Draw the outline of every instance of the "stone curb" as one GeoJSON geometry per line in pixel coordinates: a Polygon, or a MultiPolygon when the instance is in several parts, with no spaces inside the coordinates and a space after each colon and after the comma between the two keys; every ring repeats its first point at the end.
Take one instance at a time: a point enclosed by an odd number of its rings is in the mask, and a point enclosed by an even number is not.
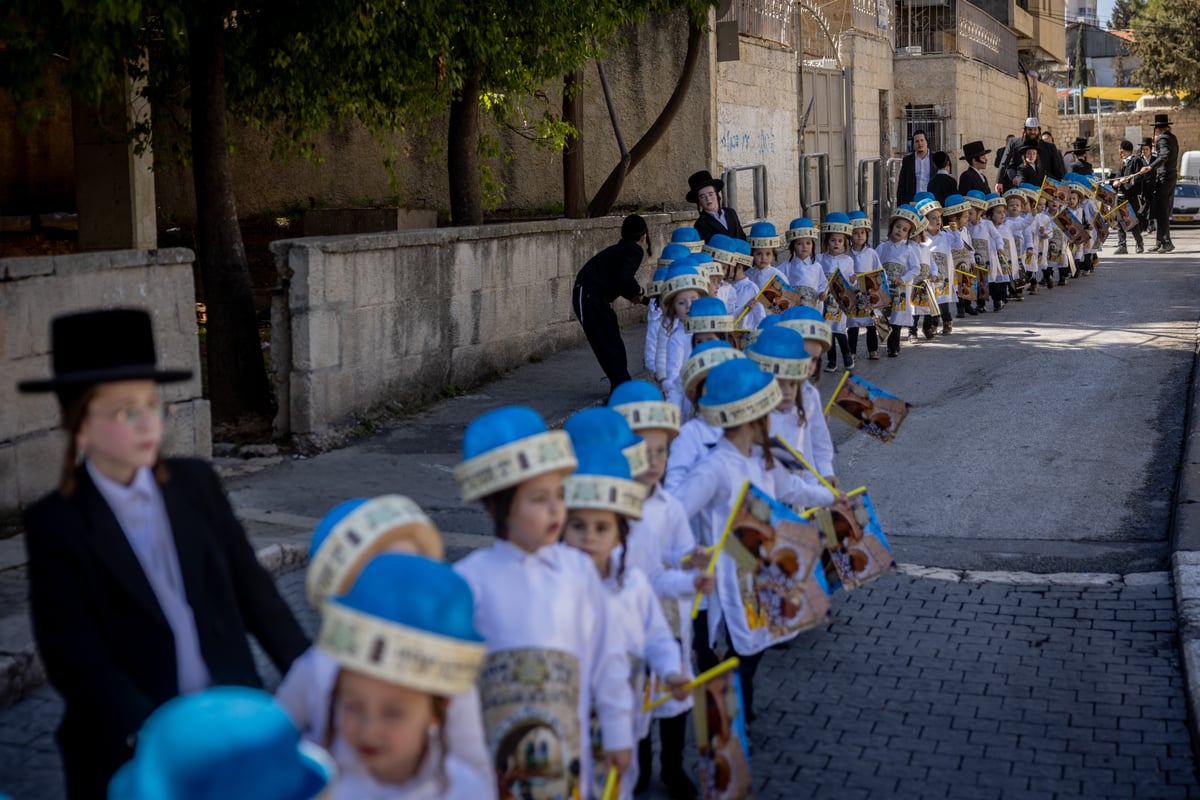
{"type": "Polygon", "coordinates": [[[920,578],[942,580],[958,583],[987,583],[1014,586],[1120,587],[1158,586],[1171,584],[1171,574],[1167,572],[1132,573],[1125,575],[1105,573],[1044,573],[956,570],[907,564],[897,564],[897,574],[920,578]]]}
{"type": "MultiPolygon", "coordinates": [[[[9,707],[46,685],[47,681],[44,668],[35,651],[31,650],[26,652],[14,652],[0,653],[0,710],[9,707]]],[[[276,543],[259,548],[256,552],[257,559],[273,578],[306,564],[308,556],[308,543],[276,543]]]]}

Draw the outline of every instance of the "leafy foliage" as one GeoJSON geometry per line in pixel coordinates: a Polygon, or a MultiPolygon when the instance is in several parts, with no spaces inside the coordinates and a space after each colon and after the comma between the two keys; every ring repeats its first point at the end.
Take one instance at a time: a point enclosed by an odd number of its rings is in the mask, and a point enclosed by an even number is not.
{"type": "Polygon", "coordinates": [[[1116,0],[1109,21],[1109,28],[1115,30],[1129,30],[1132,26],[1132,19],[1147,7],[1147,0],[1116,0]]]}
{"type": "Polygon", "coordinates": [[[1188,93],[1185,102],[1194,103],[1200,96],[1200,4],[1192,0],[1150,0],[1145,10],[1132,19],[1136,39],[1132,48],[1133,54],[1142,60],[1142,64],[1133,77],[1144,86],[1155,91],[1188,93]]]}

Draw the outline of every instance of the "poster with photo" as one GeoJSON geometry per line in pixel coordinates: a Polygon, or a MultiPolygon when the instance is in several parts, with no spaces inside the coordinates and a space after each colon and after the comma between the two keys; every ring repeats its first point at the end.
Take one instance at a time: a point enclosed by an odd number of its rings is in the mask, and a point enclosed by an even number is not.
{"type": "Polygon", "coordinates": [[[910,404],[854,375],[847,373],[831,403],[831,415],[881,441],[891,444],[911,408],[910,404]]]}
{"type": "Polygon", "coordinates": [[[752,781],[748,739],[745,727],[745,715],[739,673],[734,670],[711,680],[694,690],[693,726],[698,750],[699,793],[702,800],[747,800],[752,797],[752,781]]]}
{"type": "Polygon", "coordinates": [[[862,493],[849,497],[840,497],[832,506],[816,510],[811,517],[824,535],[825,551],[822,560],[826,581],[834,590],[838,587],[853,590],[892,572],[896,564],[893,552],[867,493],[862,493]]]}
{"type": "Polygon", "coordinates": [[[973,302],[976,300],[976,278],[973,272],[969,272],[955,269],[955,287],[957,298],[964,301],[973,302]]]}
{"type": "MultiPolygon", "coordinates": [[[[755,299],[765,310],[767,315],[780,314],[792,307],[803,305],[811,305],[815,307],[815,293],[810,291],[813,297],[808,297],[803,290],[807,290],[807,287],[796,288],[787,283],[781,276],[775,275],[761,288],[755,299]]],[[[741,322],[749,312],[749,306],[737,316],[737,322],[741,322]]]]}
{"type": "Polygon", "coordinates": [[[1124,201],[1114,208],[1107,216],[1108,220],[1111,224],[1116,223],[1124,232],[1129,232],[1138,226],[1139,222],[1135,212],[1130,205],[1128,201],[1124,201]]]}

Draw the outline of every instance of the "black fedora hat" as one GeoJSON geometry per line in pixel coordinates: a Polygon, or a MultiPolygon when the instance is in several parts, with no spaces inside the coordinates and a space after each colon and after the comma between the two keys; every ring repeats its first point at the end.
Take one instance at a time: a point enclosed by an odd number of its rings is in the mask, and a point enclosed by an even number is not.
{"type": "Polygon", "coordinates": [[[688,179],[690,189],[685,199],[689,202],[696,203],[698,192],[705,187],[711,186],[719,193],[723,191],[724,183],[721,179],[713,178],[710,172],[706,170],[702,170],[691,175],[688,179]]]}
{"type": "Polygon", "coordinates": [[[967,142],[963,147],[963,156],[960,157],[960,160],[969,162],[974,159],[988,154],[993,151],[985,148],[982,141],[967,142]]]}
{"type": "Polygon", "coordinates": [[[179,382],[190,379],[193,374],[188,370],[158,370],[151,318],[146,311],[138,309],[113,309],[62,315],[51,320],[51,337],[53,378],[20,382],[17,387],[22,393],[55,392],[64,403],[88,387],[99,383],[128,380],[152,380],[159,383],[179,382]]]}
{"type": "Polygon", "coordinates": [[[1025,143],[1018,147],[1018,154],[1023,154],[1028,151],[1032,150],[1035,151],[1039,151],[1038,143],[1025,143]]]}
{"type": "Polygon", "coordinates": [[[1140,146],[1150,147],[1154,147],[1154,143],[1151,137],[1144,137],[1141,141],[1140,146]]]}
{"type": "Polygon", "coordinates": [[[1153,125],[1155,128],[1168,127],[1172,124],[1167,113],[1155,113],[1153,125]]]}
{"type": "Polygon", "coordinates": [[[1087,153],[1090,149],[1087,137],[1078,137],[1074,139],[1072,148],[1067,152],[1074,153],[1087,153]]]}

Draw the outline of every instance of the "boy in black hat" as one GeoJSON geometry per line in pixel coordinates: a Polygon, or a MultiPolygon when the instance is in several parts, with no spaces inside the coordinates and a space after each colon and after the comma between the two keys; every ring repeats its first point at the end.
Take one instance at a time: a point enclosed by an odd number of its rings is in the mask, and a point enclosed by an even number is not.
{"type": "Polygon", "coordinates": [[[723,180],[715,178],[705,169],[691,175],[688,179],[690,189],[685,199],[689,202],[698,204],[699,217],[693,225],[707,244],[714,235],[723,234],[742,241],[747,239],[735,209],[722,206],[721,192],[725,189],[723,180]]]}
{"type": "Polygon", "coordinates": [[[1155,134],[1154,157],[1141,171],[1142,175],[1154,171],[1156,186],[1156,193],[1154,214],[1156,229],[1156,245],[1152,252],[1169,253],[1175,250],[1170,238],[1170,217],[1173,205],[1174,191],[1178,176],[1179,150],[1178,139],[1170,132],[1171,124],[1168,113],[1155,114],[1154,124],[1155,134]]]}
{"type": "Polygon", "coordinates": [[[989,193],[989,185],[985,171],[988,161],[986,157],[992,150],[984,148],[982,141],[973,141],[963,146],[963,156],[959,159],[967,162],[968,166],[960,175],[958,184],[959,194],[966,195],[969,191],[976,190],[985,194],[989,193]]]}
{"type": "Polygon", "coordinates": [[[189,380],[190,371],[158,370],[150,316],[142,310],[120,309],[59,316],[52,322],[53,378],[20,383],[21,392],[55,392],[58,397],[68,441],[59,488],[27,509],[24,517],[29,563],[31,613],[35,639],[50,682],[64,699],[64,717],[57,733],[70,800],[95,800],[106,797],[110,776],[133,755],[133,739],[149,714],[171,698],[221,684],[262,686],[246,636],[252,632],[282,673],[310,645],[253,552],[213,470],[204,461],[160,458],[165,407],[158,395],[157,384],[189,380]]]}
{"type": "Polygon", "coordinates": [[[1073,147],[1069,152],[1074,158],[1069,170],[1075,173],[1085,175],[1090,175],[1094,174],[1094,169],[1091,163],[1087,159],[1087,155],[1090,150],[1087,137],[1078,137],[1074,140],[1073,147]]]}
{"type": "MultiPolygon", "coordinates": [[[[1127,201],[1132,211],[1138,216],[1139,222],[1131,231],[1135,242],[1137,253],[1143,253],[1144,249],[1141,231],[1141,220],[1143,199],[1141,181],[1137,176],[1143,164],[1140,158],[1134,155],[1134,146],[1129,140],[1123,140],[1120,145],[1122,161],[1121,178],[1115,185],[1119,187],[1118,201],[1127,201]]],[[[1118,245],[1113,254],[1127,254],[1127,238],[1125,228],[1117,224],[1118,245]]]]}
{"type": "MultiPolygon", "coordinates": [[[[1154,172],[1142,173],[1139,182],[1142,190],[1143,202],[1142,212],[1139,214],[1142,230],[1147,233],[1155,232],[1155,205],[1157,193],[1154,172]]],[[[1154,143],[1152,137],[1145,137],[1141,140],[1138,157],[1142,164],[1138,167],[1149,165],[1154,158],[1154,143]]]]}

